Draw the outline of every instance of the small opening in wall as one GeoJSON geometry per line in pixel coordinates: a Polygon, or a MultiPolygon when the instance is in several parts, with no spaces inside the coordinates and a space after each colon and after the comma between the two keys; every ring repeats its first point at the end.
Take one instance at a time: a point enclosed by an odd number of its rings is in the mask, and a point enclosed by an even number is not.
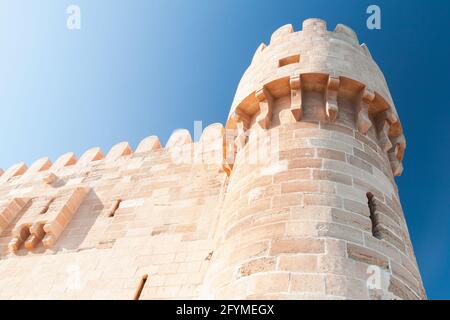
{"type": "Polygon", "coordinates": [[[138,287],[135,293],[133,300],[139,300],[146,283],[147,279],[148,279],[148,275],[146,274],[142,276],[139,282],[138,287]]]}
{"type": "Polygon", "coordinates": [[[111,207],[109,212],[108,217],[113,217],[115,216],[116,212],[120,206],[120,205],[122,201],[121,199],[115,199],[111,207]]]}
{"type": "Polygon", "coordinates": [[[42,213],[42,215],[47,213],[51,205],[55,200],[55,198],[51,198],[48,202],[42,209],[40,213],[41,215],[42,213]]]}
{"type": "Polygon", "coordinates": [[[300,55],[298,54],[290,56],[279,60],[279,64],[278,67],[282,67],[288,65],[296,63],[299,63],[300,59],[300,55]]]}
{"type": "Polygon", "coordinates": [[[372,235],[377,238],[379,239],[379,234],[378,229],[379,219],[377,214],[376,213],[376,208],[375,201],[374,197],[372,193],[368,192],[366,195],[368,200],[368,205],[370,213],[370,218],[372,225],[372,235]]]}

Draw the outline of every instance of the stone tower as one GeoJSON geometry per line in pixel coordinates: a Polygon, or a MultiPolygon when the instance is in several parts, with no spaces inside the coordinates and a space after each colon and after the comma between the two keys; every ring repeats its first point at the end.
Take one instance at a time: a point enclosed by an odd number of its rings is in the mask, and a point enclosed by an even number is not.
{"type": "Polygon", "coordinates": [[[46,157],[37,160],[29,168],[21,162],[3,172],[0,168],[0,299],[42,299],[47,298],[70,299],[242,299],[426,299],[401,206],[394,177],[402,173],[402,161],[406,144],[399,119],[383,75],[364,44],[360,45],[355,33],[346,26],[338,25],[333,32],[327,31],[325,22],[316,18],[304,21],[302,31],[294,32],[291,25],[284,26],[273,33],[269,45],[261,44],[239,85],[226,125],[213,124],[204,129],[199,140],[194,142],[187,130],[176,130],[163,148],[156,136],[145,137],[135,150],[125,141],[116,145],[105,155],[99,148],[90,148],[79,158],[72,152],[62,155],[53,163],[46,157]]]}
{"type": "Polygon", "coordinates": [[[215,298],[291,298],[424,299],[425,295],[394,179],[403,172],[402,161],[406,144],[399,118],[384,77],[365,44],[360,44],[354,31],[340,23],[332,32],[327,31],[326,21],[308,18],[299,32],[294,32],[292,25],[285,25],[272,34],[269,45],[262,43],[257,49],[250,65],[240,81],[226,126],[237,131],[237,151],[218,228],[219,244],[210,269],[210,284],[215,298]],[[375,272],[380,277],[378,285],[371,284],[375,272]]]}

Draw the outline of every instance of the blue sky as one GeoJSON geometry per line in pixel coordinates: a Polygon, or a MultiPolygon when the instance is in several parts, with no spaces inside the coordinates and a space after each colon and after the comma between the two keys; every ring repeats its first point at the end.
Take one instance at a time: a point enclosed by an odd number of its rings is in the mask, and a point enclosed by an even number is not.
{"type": "Polygon", "coordinates": [[[281,25],[291,22],[296,30],[300,29],[301,21],[310,17],[325,18],[331,30],[338,23],[349,25],[357,32],[361,42],[367,43],[373,56],[384,72],[400,116],[408,143],[404,175],[397,180],[413,243],[429,298],[450,298],[450,213],[449,130],[450,110],[448,93],[450,88],[450,3],[446,1],[330,1],[182,0],[127,1],[85,0],[58,1],[44,0],[34,1],[0,0],[0,166],[4,169],[22,160],[29,164],[39,157],[48,156],[53,160],[69,150],[79,155],[92,146],[101,146],[105,152],[117,142],[128,140],[134,147],[144,137],[156,133],[164,144],[173,130],[179,128],[193,129],[193,120],[202,120],[205,125],[215,122],[225,122],[237,84],[259,43],[268,41],[272,32],[281,25]],[[382,12],[382,30],[366,29],[366,8],[371,4],[380,5],[382,12]],[[69,31],[66,27],[66,8],[71,3],[81,7],[81,30],[69,31]]]}

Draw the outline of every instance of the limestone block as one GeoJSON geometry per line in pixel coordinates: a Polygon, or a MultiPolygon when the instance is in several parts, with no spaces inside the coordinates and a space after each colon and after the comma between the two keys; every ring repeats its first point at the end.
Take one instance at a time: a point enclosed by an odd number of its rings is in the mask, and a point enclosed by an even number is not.
{"type": "Polygon", "coordinates": [[[179,147],[188,144],[192,143],[192,139],[189,131],[185,129],[178,129],[173,132],[165,146],[167,148],[179,147]]]}
{"type": "Polygon", "coordinates": [[[255,97],[259,102],[259,107],[260,111],[258,116],[256,120],[259,125],[264,129],[269,129],[270,124],[272,116],[273,108],[273,98],[270,92],[266,87],[262,87],[255,92],[255,97]]]}
{"type": "Polygon", "coordinates": [[[150,151],[157,150],[161,148],[161,145],[158,137],[156,136],[149,136],[141,141],[138,146],[136,150],[136,153],[150,152],[150,151]]]}
{"type": "Polygon", "coordinates": [[[30,167],[23,175],[21,179],[21,181],[23,181],[32,177],[36,174],[40,172],[48,170],[52,165],[51,161],[46,156],[35,161],[30,167]]]}
{"type": "Polygon", "coordinates": [[[315,253],[313,254],[324,253],[325,248],[324,240],[320,239],[307,239],[301,238],[297,239],[293,238],[294,239],[279,239],[273,240],[270,253],[272,255],[286,254],[290,253],[294,254],[303,253],[315,253]]]}
{"type": "Polygon", "coordinates": [[[0,183],[5,182],[6,182],[11,178],[13,177],[22,175],[27,171],[28,167],[22,162],[20,162],[10,167],[4,174],[0,176],[0,183]]]}
{"type": "Polygon", "coordinates": [[[269,273],[257,274],[250,278],[247,289],[247,295],[258,294],[264,294],[280,292],[287,292],[289,285],[289,272],[275,272],[273,273],[269,273]]]}
{"type": "Polygon", "coordinates": [[[100,160],[104,158],[104,157],[103,153],[99,147],[93,147],[85,152],[80,158],[78,162],[79,165],[86,165],[90,163],[91,162],[100,160]]]}
{"type": "Polygon", "coordinates": [[[258,59],[261,55],[261,54],[266,47],[266,44],[262,43],[261,43],[256,50],[253,57],[252,61],[254,61],[258,59]]]}
{"type": "Polygon", "coordinates": [[[251,120],[249,116],[242,111],[240,110],[236,110],[233,115],[233,121],[235,122],[236,126],[236,136],[235,143],[237,150],[238,151],[242,149],[245,145],[247,141],[248,136],[247,133],[248,128],[249,130],[251,120]]]}
{"type": "Polygon", "coordinates": [[[398,159],[398,148],[396,147],[393,152],[388,153],[388,155],[390,163],[392,170],[394,176],[399,176],[402,174],[403,170],[403,166],[401,161],[399,160],[398,159]]]}
{"type": "Polygon", "coordinates": [[[339,108],[338,109],[338,104],[337,99],[340,81],[339,79],[330,77],[328,80],[327,94],[326,103],[326,113],[327,117],[330,122],[335,122],[335,121],[337,117],[339,108]]]}
{"type": "Polygon", "coordinates": [[[279,270],[295,272],[312,273],[318,272],[318,255],[302,254],[297,254],[295,255],[281,255],[279,258],[278,268],[279,270]]]}
{"type": "Polygon", "coordinates": [[[239,269],[237,273],[241,276],[248,276],[254,274],[263,272],[274,271],[276,267],[276,262],[275,258],[269,258],[263,257],[265,258],[260,258],[254,259],[244,263],[239,269]]]}
{"type": "Polygon", "coordinates": [[[390,129],[390,125],[388,121],[382,118],[378,120],[378,137],[381,149],[385,152],[392,148],[392,144],[389,138],[388,134],[390,129]]]}
{"type": "Polygon", "coordinates": [[[218,164],[220,165],[224,163],[225,139],[225,129],[221,123],[215,123],[210,125],[204,129],[199,141],[200,145],[197,150],[201,152],[201,155],[195,155],[202,158],[202,163],[207,164],[218,164]]]}
{"type": "Polygon", "coordinates": [[[391,138],[391,142],[394,148],[394,151],[395,157],[398,161],[402,161],[403,159],[406,147],[406,140],[403,134],[396,137],[391,138]]]}
{"type": "Polygon", "coordinates": [[[0,236],[2,233],[14,219],[17,215],[26,205],[30,200],[27,198],[16,198],[0,202],[0,236]]]}
{"type": "Polygon", "coordinates": [[[27,174],[30,174],[39,172],[47,170],[51,167],[52,164],[48,157],[44,157],[35,161],[30,167],[27,171],[27,174]]]}
{"type": "Polygon", "coordinates": [[[313,274],[293,274],[291,281],[291,292],[313,293],[325,293],[325,278],[323,275],[313,274]]]}
{"type": "Polygon", "coordinates": [[[56,171],[61,169],[65,167],[73,165],[77,163],[77,159],[74,153],[73,152],[69,152],[60,156],[55,162],[52,166],[51,169],[52,171],[56,171]]]}
{"type": "Polygon", "coordinates": [[[408,300],[418,300],[419,298],[418,294],[413,292],[412,290],[401,281],[394,277],[391,277],[389,287],[389,291],[393,293],[396,296],[401,299],[408,300]]]}
{"type": "Polygon", "coordinates": [[[58,178],[53,172],[50,172],[48,173],[42,177],[42,181],[46,184],[52,185],[58,178]]]}
{"type": "Polygon", "coordinates": [[[384,112],[384,116],[385,115],[387,121],[388,121],[391,126],[392,126],[398,123],[399,121],[398,117],[392,109],[389,109],[384,112]]]}
{"type": "Polygon", "coordinates": [[[113,146],[108,153],[105,159],[107,161],[114,161],[118,159],[123,156],[130,155],[133,153],[132,149],[128,142],[122,142],[113,146]]]}
{"type": "Polygon", "coordinates": [[[300,76],[291,76],[290,80],[291,98],[291,104],[290,109],[292,114],[296,120],[297,121],[301,120],[302,112],[302,102],[301,89],[300,76]]]}
{"type": "Polygon", "coordinates": [[[293,27],[291,24],[287,24],[274,31],[271,37],[270,44],[272,44],[278,40],[281,39],[287,35],[288,35],[294,32],[293,27]]]}
{"type": "Polygon", "coordinates": [[[350,43],[356,46],[360,44],[359,43],[357,35],[351,28],[345,25],[341,24],[337,24],[334,30],[334,33],[342,35],[344,39],[345,39],[350,43]]]}
{"type": "Polygon", "coordinates": [[[309,32],[324,33],[327,31],[327,25],[325,21],[321,19],[315,18],[311,18],[304,20],[302,26],[302,31],[305,32],[309,32]]]}
{"type": "Polygon", "coordinates": [[[220,123],[213,123],[204,129],[201,136],[200,141],[201,142],[207,144],[213,144],[220,143],[220,146],[222,146],[223,139],[224,133],[224,128],[222,124],[220,123]]]}
{"type": "Polygon", "coordinates": [[[345,297],[351,299],[358,299],[365,300],[369,298],[367,285],[365,281],[359,280],[342,275],[338,275],[328,274],[325,279],[326,283],[326,292],[331,295],[345,297]]]}
{"type": "Polygon", "coordinates": [[[356,122],[358,130],[361,134],[365,135],[372,125],[372,122],[369,117],[368,111],[370,103],[374,100],[375,96],[374,92],[366,88],[364,88],[362,94],[361,100],[358,104],[356,110],[356,122]]]}
{"type": "Polygon", "coordinates": [[[347,253],[349,258],[359,261],[363,262],[369,265],[376,265],[381,267],[385,269],[389,269],[389,259],[373,250],[354,244],[349,243],[347,246],[347,253]]]}

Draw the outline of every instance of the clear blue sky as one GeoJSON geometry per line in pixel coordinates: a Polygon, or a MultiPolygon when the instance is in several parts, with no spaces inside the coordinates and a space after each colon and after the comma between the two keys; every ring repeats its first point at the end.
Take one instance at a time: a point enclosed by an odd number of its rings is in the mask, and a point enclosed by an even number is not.
{"type": "Polygon", "coordinates": [[[105,152],[118,141],[127,140],[134,146],[144,137],[155,133],[165,143],[174,128],[187,128],[193,131],[193,120],[202,120],[205,125],[215,122],[225,122],[237,83],[260,42],[269,40],[271,33],[282,24],[292,23],[297,31],[306,17],[318,17],[327,20],[330,30],[338,23],[348,24],[358,33],[360,41],[368,44],[372,54],[384,72],[403,124],[408,143],[404,175],[397,180],[405,213],[429,298],[450,298],[450,213],[449,130],[450,110],[449,101],[450,79],[450,5],[448,1],[327,1],[185,0],[131,1],[81,0],[63,1],[39,0],[32,1],[0,0],[0,167],[5,168],[22,160],[29,164],[41,156],[48,156],[53,160],[69,150],[79,155],[92,146],[101,146],[105,152]],[[366,28],[366,7],[376,3],[382,8],[382,30],[372,31],[366,28]],[[81,31],[69,31],[66,27],[66,8],[71,3],[81,7],[81,31]]]}

